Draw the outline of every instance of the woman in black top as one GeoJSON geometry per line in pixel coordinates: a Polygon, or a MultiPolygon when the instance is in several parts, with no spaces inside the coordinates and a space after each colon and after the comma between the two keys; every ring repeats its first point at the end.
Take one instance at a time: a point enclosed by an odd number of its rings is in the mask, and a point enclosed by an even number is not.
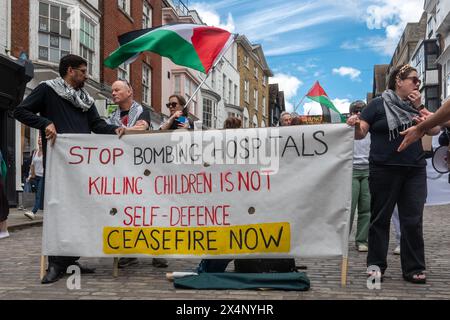
{"type": "MultiPolygon", "coordinates": [[[[424,107],[421,103],[421,96],[419,91],[420,81],[417,74],[417,70],[408,65],[404,65],[396,68],[390,75],[388,89],[382,95],[371,101],[359,117],[351,116],[346,123],[355,126],[355,139],[363,139],[369,131],[371,135],[371,145],[369,159],[369,184],[371,196],[371,216],[368,242],[369,248],[367,259],[368,275],[382,278],[387,267],[387,256],[389,241],[390,219],[396,203],[398,206],[401,230],[401,263],[404,280],[416,283],[426,283],[423,231],[422,233],[423,210],[427,195],[426,172],[426,162],[421,140],[416,142],[402,152],[396,152],[403,139],[398,133],[415,124],[424,120],[426,114],[424,107]]],[[[439,126],[426,133],[433,136],[439,132],[439,126]]]]}
{"type": "Polygon", "coordinates": [[[169,103],[166,104],[167,108],[169,108],[170,116],[166,122],[161,125],[160,130],[166,130],[187,129],[193,129],[193,124],[192,120],[188,118],[188,108],[184,106],[186,106],[186,100],[182,96],[174,94],[169,97],[169,103]]]}

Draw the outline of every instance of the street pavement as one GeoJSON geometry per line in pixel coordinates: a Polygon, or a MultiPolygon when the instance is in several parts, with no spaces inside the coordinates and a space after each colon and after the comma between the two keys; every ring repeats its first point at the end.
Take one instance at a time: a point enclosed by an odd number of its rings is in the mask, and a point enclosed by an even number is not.
{"type": "Polygon", "coordinates": [[[40,209],[37,213],[34,220],[32,220],[24,216],[24,210],[20,210],[15,208],[11,208],[10,211],[8,218],[8,227],[10,231],[12,231],[25,228],[32,226],[38,226],[42,225],[43,221],[43,213],[40,209]]]}
{"type": "MultiPolygon", "coordinates": [[[[12,210],[10,217],[10,237],[0,240],[0,300],[8,299],[24,299],[115,300],[138,300],[147,299],[179,300],[229,299],[236,300],[298,300],[353,299],[357,300],[386,299],[392,300],[403,299],[450,299],[450,205],[426,207],[424,215],[424,232],[426,251],[427,273],[427,285],[417,285],[406,282],[401,278],[400,257],[392,254],[395,245],[392,233],[385,281],[381,285],[381,289],[368,290],[366,283],[365,266],[366,253],[359,253],[354,248],[354,235],[350,238],[348,279],[346,288],[341,287],[341,258],[323,259],[297,259],[297,265],[307,266],[306,272],[311,281],[311,289],[305,292],[266,290],[193,290],[175,289],[172,282],[166,280],[166,272],[177,271],[194,271],[200,259],[169,259],[169,268],[156,268],[152,266],[150,258],[140,259],[138,264],[119,271],[119,276],[114,278],[112,272],[113,258],[83,258],[79,261],[85,265],[97,268],[96,274],[81,275],[81,289],[68,290],[66,277],[53,284],[40,285],[39,274],[42,233],[42,218],[30,225],[30,221],[18,210],[12,210]]],[[[234,271],[232,262],[227,271],[234,271]]]]}

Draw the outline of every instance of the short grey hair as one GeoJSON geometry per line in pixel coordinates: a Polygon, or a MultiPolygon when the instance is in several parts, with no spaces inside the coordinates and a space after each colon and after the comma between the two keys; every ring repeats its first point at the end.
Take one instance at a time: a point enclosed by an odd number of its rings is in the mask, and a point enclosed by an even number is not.
{"type": "Polygon", "coordinates": [[[287,115],[291,116],[291,113],[287,112],[288,111],[283,111],[280,115],[280,120],[283,116],[287,115]]]}

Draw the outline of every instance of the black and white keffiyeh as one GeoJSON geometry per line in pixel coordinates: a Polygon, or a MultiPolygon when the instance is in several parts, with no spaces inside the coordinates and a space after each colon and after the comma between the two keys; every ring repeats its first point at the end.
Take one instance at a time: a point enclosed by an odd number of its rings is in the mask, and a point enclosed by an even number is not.
{"type": "Polygon", "coordinates": [[[78,108],[81,108],[83,112],[87,112],[94,103],[94,99],[90,96],[88,92],[82,88],[76,90],[68,84],[60,77],[52,80],[42,81],[54,90],[59,96],[68,101],[72,103],[72,105],[78,108]]]}
{"type": "Polygon", "coordinates": [[[413,125],[413,118],[420,115],[418,111],[414,108],[410,101],[403,101],[392,89],[387,89],[382,93],[382,97],[384,101],[384,107],[386,115],[388,125],[389,129],[389,139],[390,141],[398,137],[399,133],[400,132],[405,130],[413,125]]]}
{"type": "MultiPolygon", "coordinates": [[[[140,104],[135,101],[134,100],[129,110],[128,117],[128,123],[127,127],[133,127],[136,123],[137,122],[139,117],[142,113],[143,112],[143,108],[140,104]]],[[[108,119],[107,123],[121,127],[124,126],[121,120],[121,110],[119,106],[111,115],[108,119]]]]}

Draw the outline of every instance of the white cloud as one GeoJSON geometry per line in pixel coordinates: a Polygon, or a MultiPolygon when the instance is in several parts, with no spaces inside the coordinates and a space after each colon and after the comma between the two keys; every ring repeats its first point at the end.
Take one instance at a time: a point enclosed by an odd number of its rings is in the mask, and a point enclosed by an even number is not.
{"type": "Polygon", "coordinates": [[[294,110],[294,105],[288,101],[285,101],[285,110],[288,112],[293,112],[294,110]]]}
{"type": "Polygon", "coordinates": [[[273,77],[269,78],[269,83],[273,84],[278,83],[280,91],[284,91],[285,102],[286,110],[292,112],[294,108],[294,103],[296,104],[297,102],[290,100],[296,97],[298,89],[304,83],[296,77],[286,74],[281,73],[277,73],[273,77]]]}
{"type": "Polygon", "coordinates": [[[234,11],[236,16],[238,16],[238,6],[246,6],[247,12],[251,12],[240,16],[236,19],[238,32],[246,35],[250,41],[261,41],[265,42],[269,38],[277,35],[281,36],[286,34],[291,35],[290,39],[299,39],[298,35],[300,30],[308,28],[311,29],[301,34],[303,35],[321,32],[310,28],[310,27],[332,23],[338,20],[360,20],[364,13],[367,6],[367,1],[373,2],[374,0],[322,0],[318,1],[302,0],[286,0],[282,1],[278,0],[276,1],[241,1],[241,3],[234,3],[228,7],[234,11]],[[247,8],[249,4],[253,4],[251,8],[247,8]]]}
{"type": "Polygon", "coordinates": [[[316,42],[310,42],[304,43],[297,45],[291,45],[283,47],[277,47],[273,49],[271,49],[265,50],[265,56],[277,56],[289,54],[298,52],[302,52],[310,50],[318,47],[324,44],[323,43],[323,42],[318,41],[316,42]]]}
{"type": "MultiPolygon", "coordinates": [[[[361,0],[359,5],[360,19],[366,23],[368,29],[384,29],[385,36],[378,36],[352,39],[341,44],[340,48],[348,50],[357,50],[368,48],[382,55],[391,56],[394,52],[400,38],[408,22],[418,22],[423,12],[423,0],[361,0]]],[[[351,5],[351,0],[344,0],[347,4],[341,4],[342,7],[351,5]]]]}
{"type": "Polygon", "coordinates": [[[253,41],[258,40],[262,40],[268,37],[275,35],[287,33],[294,31],[299,30],[333,21],[345,18],[345,14],[333,12],[327,13],[322,12],[320,16],[313,16],[309,18],[298,19],[292,20],[295,22],[285,22],[279,23],[275,25],[270,26],[267,25],[260,29],[252,31],[248,33],[248,37],[253,41]]]}
{"type": "Polygon", "coordinates": [[[228,13],[227,22],[222,24],[220,16],[215,9],[213,9],[210,5],[203,3],[193,3],[190,7],[191,9],[196,10],[202,20],[205,24],[209,26],[213,26],[224,29],[232,33],[235,31],[235,26],[232,14],[228,13]]]}
{"type": "Polygon", "coordinates": [[[364,49],[370,49],[375,52],[383,55],[392,56],[393,52],[394,52],[398,42],[398,39],[403,31],[402,27],[394,26],[388,26],[386,32],[386,33],[391,35],[389,37],[377,36],[362,38],[357,38],[352,41],[348,41],[341,44],[340,48],[346,50],[352,50],[357,52],[364,49]],[[398,36],[394,37],[393,34],[394,31],[401,33],[398,36]]]}
{"type": "Polygon", "coordinates": [[[303,108],[306,116],[307,115],[322,115],[322,111],[321,106],[319,103],[313,101],[309,101],[309,102],[304,103],[303,108]]]}
{"type": "MultiPolygon", "coordinates": [[[[304,105],[305,114],[310,115],[322,115],[322,109],[320,104],[316,102],[312,101],[308,101],[304,105]]],[[[349,99],[341,99],[337,98],[331,100],[336,108],[338,109],[340,113],[348,113],[350,104],[351,103],[349,99]]]]}
{"type": "Polygon", "coordinates": [[[223,0],[221,1],[217,1],[211,4],[208,4],[210,7],[215,9],[228,8],[235,5],[240,5],[242,2],[242,0],[223,0]]]}
{"type": "Polygon", "coordinates": [[[320,60],[316,58],[309,58],[311,59],[307,59],[302,65],[296,65],[295,69],[300,72],[303,73],[311,73],[313,68],[314,69],[315,69],[319,66],[315,63],[318,63],[320,60]]]}
{"type": "Polygon", "coordinates": [[[315,78],[318,78],[322,76],[323,74],[321,70],[314,72],[314,74],[313,74],[315,78]]]}
{"type": "MultiPolygon", "coordinates": [[[[262,38],[266,39],[267,33],[276,29],[281,26],[289,26],[299,23],[295,16],[304,16],[310,12],[319,11],[323,5],[318,1],[314,3],[300,4],[296,1],[284,1],[279,5],[269,5],[271,6],[264,5],[248,14],[241,16],[240,31],[252,38],[257,40],[262,38]]],[[[278,33],[272,33],[269,35],[274,35],[278,33]]]]}
{"type": "Polygon", "coordinates": [[[348,76],[350,77],[352,81],[361,81],[361,79],[359,77],[361,73],[362,72],[354,68],[341,66],[343,67],[337,68],[333,68],[332,73],[334,74],[338,74],[343,77],[348,76]]]}
{"type": "Polygon", "coordinates": [[[359,43],[355,41],[347,41],[343,43],[342,43],[340,47],[341,49],[352,50],[359,50],[361,47],[360,43],[359,43]]]}
{"type": "Polygon", "coordinates": [[[398,43],[398,39],[385,37],[371,37],[366,40],[367,45],[374,51],[382,55],[392,57],[393,54],[396,48],[398,43]]]}
{"type": "Polygon", "coordinates": [[[380,39],[380,37],[368,39],[368,42],[373,44],[374,50],[385,55],[392,55],[402,34],[405,27],[408,22],[418,22],[423,12],[423,0],[410,0],[406,1],[402,0],[378,0],[378,4],[368,6],[365,17],[366,22],[368,29],[385,29],[385,37],[380,39]],[[376,48],[381,45],[381,50],[376,48]]]}
{"type": "Polygon", "coordinates": [[[332,101],[334,105],[338,110],[341,113],[348,113],[349,111],[349,107],[351,103],[347,98],[342,99],[336,98],[337,99],[333,99],[332,101]]]}
{"type": "Polygon", "coordinates": [[[311,58],[307,60],[306,63],[305,67],[308,68],[316,68],[319,66],[316,63],[320,62],[320,59],[316,58],[311,58]]]}

